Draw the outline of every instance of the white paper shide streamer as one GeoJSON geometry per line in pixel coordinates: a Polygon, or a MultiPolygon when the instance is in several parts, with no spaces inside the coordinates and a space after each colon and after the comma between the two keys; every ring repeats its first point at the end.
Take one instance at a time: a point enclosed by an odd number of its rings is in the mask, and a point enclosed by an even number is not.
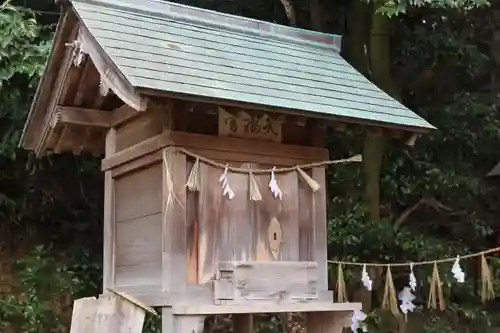
{"type": "Polygon", "coordinates": [[[458,283],[464,283],[465,279],[465,274],[461,268],[460,264],[459,262],[460,258],[458,255],[451,270],[452,272],[454,277],[458,283]]]}
{"type": "Polygon", "coordinates": [[[219,179],[219,183],[221,184],[223,191],[223,196],[227,196],[230,201],[235,195],[229,184],[228,179],[228,169],[227,165],[223,173],[220,177],[219,179]]]}
{"type": "Polygon", "coordinates": [[[410,264],[410,269],[409,282],[409,286],[412,292],[413,290],[413,293],[416,289],[417,283],[415,275],[413,269],[413,264],[414,263],[410,264]]]}
{"type": "Polygon", "coordinates": [[[272,171],[271,172],[271,179],[269,183],[269,187],[271,191],[273,194],[274,198],[282,199],[282,194],[281,190],[278,185],[275,175],[275,171],[276,167],[273,167],[272,171]]]}
{"type": "Polygon", "coordinates": [[[362,275],[361,279],[363,284],[367,289],[368,291],[372,291],[372,285],[373,283],[369,276],[367,272],[366,265],[363,265],[362,275]]]}
{"type": "Polygon", "coordinates": [[[402,291],[398,294],[398,298],[401,302],[400,307],[402,313],[406,314],[409,312],[413,312],[415,308],[415,306],[413,302],[415,298],[410,287],[404,287],[402,291]]]}
{"type": "Polygon", "coordinates": [[[351,328],[352,332],[357,333],[358,333],[358,329],[360,329],[364,332],[368,332],[367,327],[364,321],[367,317],[365,313],[359,310],[355,310],[351,319],[351,328]]]}

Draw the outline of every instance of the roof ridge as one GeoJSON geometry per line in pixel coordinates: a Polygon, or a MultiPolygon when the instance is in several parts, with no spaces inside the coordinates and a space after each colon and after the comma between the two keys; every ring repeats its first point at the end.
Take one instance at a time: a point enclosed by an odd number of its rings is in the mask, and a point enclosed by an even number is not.
{"type": "Polygon", "coordinates": [[[143,1],[145,0],[71,0],[72,2],[81,3],[86,3],[106,7],[127,10],[131,9],[151,15],[165,17],[174,20],[214,28],[222,29],[254,36],[272,39],[307,46],[324,48],[333,51],[340,52],[342,36],[330,34],[281,25],[264,21],[228,14],[206,9],[194,7],[167,1],[153,0],[143,1]]]}

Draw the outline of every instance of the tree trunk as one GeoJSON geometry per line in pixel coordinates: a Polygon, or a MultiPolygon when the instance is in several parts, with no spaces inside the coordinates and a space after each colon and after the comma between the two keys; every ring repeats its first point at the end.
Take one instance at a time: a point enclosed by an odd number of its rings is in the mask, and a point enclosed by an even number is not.
{"type": "Polygon", "coordinates": [[[391,22],[389,18],[380,14],[372,14],[369,49],[370,68],[372,81],[380,88],[393,97],[399,100],[400,98],[400,93],[393,81],[391,70],[390,42],[391,26],[391,22]]]}
{"type": "MultiPolygon", "coordinates": [[[[389,18],[380,14],[373,13],[372,18],[372,22],[370,36],[370,45],[369,49],[371,78],[373,82],[387,93],[400,101],[400,92],[394,83],[391,71],[390,41],[391,29],[391,22],[389,18]]],[[[385,139],[382,132],[372,132],[366,134],[364,145],[363,158],[363,164],[366,183],[366,189],[365,194],[369,209],[371,220],[380,220],[380,176],[384,153],[385,139]]],[[[403,316],[399,316],[396,320],[397,329],[398,333],[404,333],[407,326],[403,316]]]]}
{"type": "Polygon", "coordinates": [[[368,131],[365,135],[363,146],[363,168],[365,183],[365,199],[369,212],[369,218],[372,220],[380,220],[380,178],[384,149],[384,139],[382,131],[368,131]]]}
{"type": "Polygon", "coordinates": [[[369,38],[371,11],[371,6],[360,0],[352,0],[348,9],[347,18],[347,29],[344,41],[344,49],[343,53],[353,67],[366,76],[369,76],[369,60],[367,56],[368,36],[369,38]]]}
{"type": "Polygon", "coordinates": [[[280,0],[283,6],[290,25],[293,26],[297,26],[297,22],[296,13],[293,5],[292,0],[280,0]]]}
{"type": "MultiPolygon", "coordinates": [[[[351,65],[366,76],[369,76],[369,61],[367,51],[368,39],[371,28],[370,24],[371,12],[371,6],[360,0],[352,0],[349,5],[347,16],[347,30],[345,35],[343,53],[351,65]]],[[[372,165],[374,161],[376,166],[378,159],[371,156],[372,147],[366,144],[369,140],[367,139],[364,145],[363,157],[364,175],[366,186],[365,192],[378,194],[378,178],[380,166],[375,169],[372,165]],[[376,188],[372,188],[375,184],[376,188]]],[[[362,302],[364,311],[367,312],[371,310],[372,306],[372,294],[363,287],[362,287],[354,293],[354,300],[362,302]]],[[[378,207],[378,196],[365,195],[365,200],[368,206],[378,207]]],[[[374,272],[370,270],[369,274],[373,277],[374,272]]]]}
{"type": "Polygon", "coordinates": [[[310,24],[312,29],[316,31],[322,31],[323,29],[323,20],[322,9],[321,5],[320,0],[309,0],[310,18],[310,24]]]}

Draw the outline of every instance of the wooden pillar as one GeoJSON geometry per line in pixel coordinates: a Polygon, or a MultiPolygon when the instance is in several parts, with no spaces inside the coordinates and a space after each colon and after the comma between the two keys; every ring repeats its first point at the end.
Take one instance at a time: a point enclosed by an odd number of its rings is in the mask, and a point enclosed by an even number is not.
{"type": "MultiPolygon", "coordinates": [[[[312,178],[320,185],[320,189],[316,193],[312,193],[312,208],[313,232],[311,246],[313,247],[312,252],[312,260],[318,263],[318,290],[328,290],[328,286],[327,241],[327,214],[326,199],[327,195],[326,190],[326,167],[317,167],[312,170],[312,178]]],[[[310,120],[308,123],[308,132],[310,144],[315,147],[324,147],[326,135],[326,126],[318,120],[310,120]]],[[[325,155],[325,160],[329,157],[325,155]]]]}
{"type": "Polygon", "coordinates": [[[161,332],[164,333],[178,333],[174,331],[174,317],[172,313],[172,308],[170,307],[165,307],[161,309],[162,321],[161,332]]]}
{"type": "Polygon", "coordinates": [[[314,226],[313,227],[313,237],[312,246],[314,247],[313,252],[313,259],[318,265],[318,290],[328,290],[328,277],[327,234],[328,230],[327,229],[326,184],[326,167],[317,167],[312,170],[312,178],[320,185],[320,189],[317,192],[312,194],[312,213],[314,226]]]}
{"type": "Polygon", "coordinates": [[[186,183],[187,179],[186,162],[186,156],[176,151],[175,147],[168,147],[165,151],[163,166],[163,210],[162,233],[162,290],[165,291],[181,293],[186,291],[187,283],[186,246],[187,241],[186,228],[186,183]],[[171,203],[167,204],[170,196],[171,203]]]}
{"type": "Polygon", "coordinates": [[[162,308],[162,324],[161,333],[203,333],[204,327],[205,315],[184,315],[180,316],[172,314],[172,308],[162,308]]]}
{"type": "Polygon", "coordinates": [[[306,329],[308,333],[342,333],[344,327],[348,326],[349,322],[350,316],[353,312],[311,312],[306,314],[306,329]]]}
{"type": "Polygon", "coordinates": [[[236,333],[250,333],[254,332],[254,319],[252,314],[234,314],[232,317],[233,321],[234,331],[236,333]]]}
{"type": "MultiPolygon", "coordinates": [[[[115,281],[115,216],[114,212],[115,204],[114,181],[111,170],[105,172],[104,206],[104,230],[103,237],[104,241],[103,248],[103,291],[105,292],[107,288],[114,287],[115,281]]],[[[116,153],[116,129],[110,128],[106,136],[105,149],[105,157],[108,158],[116,153]]]]}

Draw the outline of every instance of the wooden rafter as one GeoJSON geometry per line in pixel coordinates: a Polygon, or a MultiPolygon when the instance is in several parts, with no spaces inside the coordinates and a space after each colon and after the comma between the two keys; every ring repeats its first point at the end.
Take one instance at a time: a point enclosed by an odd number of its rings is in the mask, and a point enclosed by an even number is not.
{"type": "MultiPolygon", "coordinates": [[[[61,66],[58,72],[54,87],[55,88],[51,95],[47,113],[46,113],[43,124],[41,136],[35,151],[36,155],[39,156],[44,150],[51,134],[54,128],[53,123],[54,125],[54,115],[56,111],[56,107],[60,100],[63,100],[67,92],[69,84],[67,84],[68,76],[72,66],[74,54],[71,48],[66,48],[61,66]]],[[[71,35],[73,39],[76,34],[77,27],[74,27],[71,35]]]]}
{"type": "Polygon", "coordinates": [[[84,26],[80,26],[77,37],[75,41],[74,46],[78,48],[79,52],[83,53],[89,56],[101,77],[101,92],[106,94],[109,89],[120,98],[125,103],[137,111],[144,111],[147,107],[147,100],[136,93],[135,89],[121,73],[104,52],[89,32],[84,26]]]}

